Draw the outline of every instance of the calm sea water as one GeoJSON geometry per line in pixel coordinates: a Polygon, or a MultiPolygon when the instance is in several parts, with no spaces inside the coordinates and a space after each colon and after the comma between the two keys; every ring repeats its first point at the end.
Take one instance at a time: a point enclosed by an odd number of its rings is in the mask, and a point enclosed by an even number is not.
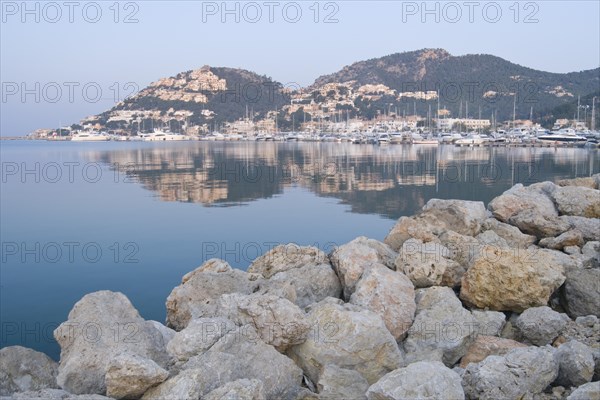
{"type": "Polygon", "coordinates": [[[244,270],[254,258],[281,242],[317,246],[327,251],[362,234],[382,241],[398,217],[412,214],[433,197],[488,201],[515,184],[591,175],[600,171],[599,150],[538,148],[466,148],[399,145],[384,146],[320,143],[191,142],[187,143],[101,143],[7,142],[0,142],[2,177],[0,196],[1,244],[0,292],[1,346],[21,344],[58,358],[59,348],[52,338],[52,330],[66,319],[70,309],[85,293],[106,289],[125,293],[146,319],[165,320],[165,299],[183,275],[210,258],[219,257],[244,270]]]}

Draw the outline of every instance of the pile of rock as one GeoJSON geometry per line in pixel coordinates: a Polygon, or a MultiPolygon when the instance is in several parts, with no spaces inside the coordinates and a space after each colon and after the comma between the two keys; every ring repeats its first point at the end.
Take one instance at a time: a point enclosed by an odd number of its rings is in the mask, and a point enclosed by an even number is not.
{"type": "Polygon", "coordinates": [[[167,325],[144,320],[123,294],[104,291],[88,294],[80,300],[53,334],[62,348],[59,364],[35,351],[16,346],[0,350],[0,399],[254,399],[598,399],[600,395],[600,193],[600,175],[589,179],[515,186],[489,203],[487,210],[481,202],[431,199],[415,217],[401,217],[383,242],[361,237],[340,246],[328,255],[313,247],[282,245],[256,259],[246,272],[232,268],[223,260],[210,260],[185,276],[167,298],[167,325]]]}

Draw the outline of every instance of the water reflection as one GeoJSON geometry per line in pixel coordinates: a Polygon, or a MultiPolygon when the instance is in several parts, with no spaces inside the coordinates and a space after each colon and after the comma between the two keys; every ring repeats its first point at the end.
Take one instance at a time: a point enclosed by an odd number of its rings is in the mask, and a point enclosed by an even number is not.
{"type": "Polygon", "coordinates": [[[517,182],[529,184],[539,181],[590,175],[599,171],[598,151],[573,148],[460,148],[452,146],[433,147],[412,145],[377,146],[330,143],[201,142],[190,144],[163,144],[85,152],[89,161],[103,162],[119,173],[120,179],[130,180],[155,193],[161,200],[198,203],[215,206],[238,205],[280,194],[286,187],[298,185],[322,196],[334,197],[351,206],[353,213],[375,213],[391,218],[412,214],[431,198],[457,198],[487,202],[517,182]]]}

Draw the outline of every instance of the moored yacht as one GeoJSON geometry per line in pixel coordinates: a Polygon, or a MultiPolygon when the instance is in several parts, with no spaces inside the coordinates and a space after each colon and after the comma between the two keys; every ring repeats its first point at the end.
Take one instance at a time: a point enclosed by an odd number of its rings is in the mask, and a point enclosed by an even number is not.
{"type": "Polygon", "coordinates": [[[538,136],[537,139],[542,141],[551,142],[574,143],[585,143],[588,139],[585,137],[577,134],[577,133],[574,129],[570,128],[565,128],[554,131],[549,134],[538,136]]]}
{"type": "Polygon", "coordinates": [[[473,133],[468,135],[464,138],[459,139],[454,142],[457,145],[479,145],[489,141],[489,138],[483,137],[481,135],[473,133]]]}
{"type": "Polygon", "coordinates": [[[187,136],[170,132],[166,132],[158,129],[155,129],[154,131],[143,138],[144,141],[181,141],[190,139],[187,136]]]}
{"type": "Polygon", "coordinates": [[[106,141],[110,140],[110,137],[106,135],[100,133],[94,132],[81,132],[72,136],[71,141],[80,141],[93,142],[106,141]]]}

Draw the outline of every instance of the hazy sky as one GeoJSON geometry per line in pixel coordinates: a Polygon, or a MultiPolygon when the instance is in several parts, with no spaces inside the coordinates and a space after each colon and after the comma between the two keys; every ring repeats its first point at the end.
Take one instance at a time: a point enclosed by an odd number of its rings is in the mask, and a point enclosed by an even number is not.
{"type": "Polygon", "coordinates": [[[2,93],[0,133],[7,136],[25,134],[37,128],[71,124],[88,115],[103,111],[132,91],[160,78],[205,65],[239,67],[267,75],[285,84],[293,82],[306,86],[321,75],[333,72],[352,62],[399,52],[428,48],[443,48],[454,54],[489,53],[528,67],[554,72],[577,71],[600,67],[600,1],[487,2],[467,1],[448,2],[358,1],[315,2],[262,1],[250,2],[156,1],[119,2],[116,8],[113,1],[84,2],[27,2],[25,11],[21,1],[1,1],[2,19],[0,40],[2,93]]]}

